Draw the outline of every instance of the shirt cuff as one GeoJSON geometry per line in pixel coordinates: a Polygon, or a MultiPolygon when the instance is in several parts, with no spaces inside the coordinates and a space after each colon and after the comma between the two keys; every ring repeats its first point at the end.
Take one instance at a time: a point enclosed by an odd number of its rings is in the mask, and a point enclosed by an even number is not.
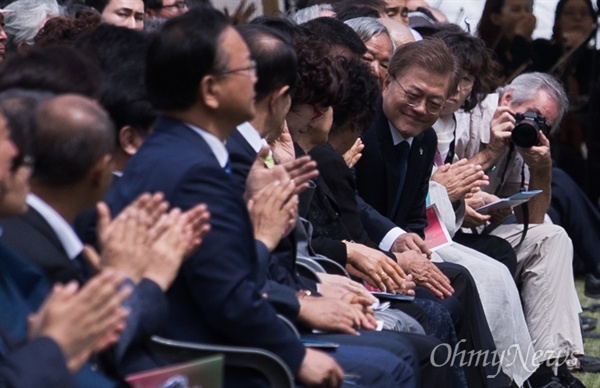
{"type": "Polygon", "coordinates": [[[401,235],[406,233],[407,232],[398,227],[396,227],[387,232],[387,233],[382,240],[379,245],[379,248],[384,251],[390,251],[396,239],[401,235]]]}

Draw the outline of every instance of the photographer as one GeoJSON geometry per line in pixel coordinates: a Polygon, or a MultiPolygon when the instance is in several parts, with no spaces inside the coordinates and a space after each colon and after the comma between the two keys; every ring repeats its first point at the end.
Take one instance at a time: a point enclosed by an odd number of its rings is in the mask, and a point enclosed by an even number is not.
{"type": "Polygon", "coordinates": [[[551,198],[552,164],[548,138],[548,129],[557,127],[569,105],[564,90],[552,76],[540,73],[528,73],[518,77],[498,94],[490,94],[469,113],[456,111],[455,158],[467,158],[470,163],[481,165],[488,176],[490,184],[468,200],[467,212],[463,226],[488,226],[484,232],[506,239],[513,247],[517,255],[517,267],[515,279],[519,287],[525,315],[536,352],[544,354],[538,361],[545,361],[529,380],[532,386],[542,386],[552,378],[554,374],[550,365],[558,363],[558,377],[564,385],[572,383],[574,379],[562,362],[567,358],[584,352],[578,318],[580,308],[573,282],[572,267],[573,247],[570,239],[562,227],[543,223],[551,198]],[[544,191],[527,202],[527,213],[515,208],[516,223],[499,223],[506,214],[492,216],[479,214],[473,208],[516,193],[523,189],[544,191]],[[519,123],[517,132],[523,131],[523,124],[540,128],[529,144],[514,145],[513,132],[519,123]],[[487,225],[490,220],[497,223],[487,225]]]}
{"type": "MultiPolygon", "coordinates": [[[[550,190],[552,163],[547,132],[539,130],[537,141],[533,141],[528,144],[515,145],[512,139],[512,132],[517,122],[517,113],[523,123],[523,114],[528,114],[525,122],[544,127],[545,122],[555,129],[566,111],[568,103],[561,86],[550,76],[542,73],[531,73],[520,76],[507,86],[501,95],[490,94],[470,116],[471,123],[479,121],[479,131],[474,131],[458,136],[457,152],[470,150],[477,152],[473,155],[466,154],[461,156],[469,158],[469,162],[481,165],[490,177],[490,184],[484,191],[494,196],[483,194],[471,199],[471,204],[478,201],[489,203],[500,197],[505,197],[520,191],[522,187],[532,190],[539,189],[544,191],[529,201],[529,222],[533,224],[543,223],[550,201],[550,190]],[[494,106],[494,100],[498,101],[488,129],[485,125],[494,106]],[[479,150],[475,149],[474,139],[480,140],[479,150]],[[536,143],[530,147],[525,147],[532,143],[536,143]]],[[[519,223],[523,223],[524,219],[519,209],[515,209],[515,214],[519,223]]],[[[468,211],[469,220],[477,225],[476,215],[468,211]]]]}

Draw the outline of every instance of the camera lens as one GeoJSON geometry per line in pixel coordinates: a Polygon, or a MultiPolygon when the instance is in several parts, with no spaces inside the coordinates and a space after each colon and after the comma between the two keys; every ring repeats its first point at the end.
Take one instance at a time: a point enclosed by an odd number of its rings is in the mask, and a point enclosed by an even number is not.
{"type": "Polygon", "coordinates": [[[514,144],[521,148],[530,148],[538,144],[538,134],[539,128],[536,122],[532,120],[526,118],[521,121],[517,123],[512,131],[511,137],[514,144]]]}

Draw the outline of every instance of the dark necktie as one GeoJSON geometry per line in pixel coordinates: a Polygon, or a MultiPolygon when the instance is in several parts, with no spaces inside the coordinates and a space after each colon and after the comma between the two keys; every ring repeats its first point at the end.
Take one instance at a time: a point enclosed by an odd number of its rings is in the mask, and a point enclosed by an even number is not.
{"type": "Polygon", "coordinates": [[[398,174],[399,176],[398,185],[394,199],[393,205],[390,212],[389,217],[390,219],[394,219],[399,206],[400,199],[401,197],[406,176],[407,168],[408,157],[410,149],[410,145],[407,141],[403,141],[393,147],[398,161],[398,174]]]}
{"type": "Polygon", "coordinates": [[[232,173],[231,166],[229,159],[228,159],[224,167],[223,166],[224,171],[228,174],[231,174],[232,173]]]}

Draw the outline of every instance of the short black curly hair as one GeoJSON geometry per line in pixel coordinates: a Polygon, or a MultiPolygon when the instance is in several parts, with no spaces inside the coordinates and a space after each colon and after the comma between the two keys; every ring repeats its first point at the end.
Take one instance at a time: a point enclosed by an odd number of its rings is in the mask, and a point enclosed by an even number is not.
{"type": "Polygon", "coordinates": [[[344,71],[344,86],[346,91],[345,98],[333,107],[334,114],[333,119],[333,125],[330,132],[332,136],[343,131],[352,128],[346,124],[351,122],[355,124],[354,128],[366,128],[374,118],[375,114],[375,107],[377,99],[380,94],[378,84],[369,65],[359,58],[344,58],[340,57],[338,59],[344,71]]]}
{"type": "Polygon", "coordinates": [[[298,36],[293,43],[297,54],[298,64],[298,77],[295,89],[292,94],[292,106],[303,104],[319,105],[325,107],[334,106],[344,99],[344,91],[342,71],[338,62],[331,54],[331,49],[329,45],[322,41],[308,36],[298,36]]]}

